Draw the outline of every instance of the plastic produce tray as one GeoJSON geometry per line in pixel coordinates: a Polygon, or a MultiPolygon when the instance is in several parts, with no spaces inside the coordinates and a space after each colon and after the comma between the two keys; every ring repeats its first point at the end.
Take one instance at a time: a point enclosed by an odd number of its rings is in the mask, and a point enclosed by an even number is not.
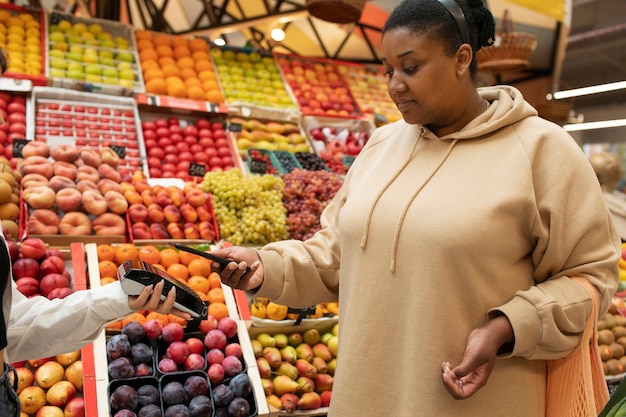
{"type": "MultiPolygon", "coordinates": [[[[76,17],[56,12],[46,12],[46,18],[45,41],[47,46],[45,67],[48,75],[48,86],[119,96],[131,96],[145,91],[145,86],[139,64],[139,60],[133,30],[131,26],[108,20],[76,17]],[[103,41],[96,38],[97,42],[92,39],[85,39],[80,36],[66,37],[62,43],[67,44],[61,50],[71,51],[72,46],[80,46],[82,51],[89,49],[94,49],[99,57],[97,62],[90,63],[101,67],[102,74],[93,73],[89,78],[76,76],[76,78],[55,75],[51,68],[50,64],[53,59],[51,54],[58,40],[51,39],[50,27],[60,21],[69,21],[72,25],[81,23],[87,26],[94,25],[99,25],[104,33],[110,34],[112,39],[124,39],[129,47],[125,49],[118,49],[115,42],[102,45],[103,41]],[[126,74],[134,74],[133,79],[125,78],[129,82],[122,85],[119,81],[113,82],[114,74],[120,75],[122,70],[126,70],[126,74]],[[119,59],[118,52],[124,52],[128,54],[123,61],[119,59]],[[112,82],[106,82],[105,77],[110,78],[112,82]],[[105,69],[110,72],[104,74],[105,69]]],[[[81,61],[84,70],[88,64],[81,61]]],[[[64,57],[59,59],[67,59],[67,51],[64,57]]]]}

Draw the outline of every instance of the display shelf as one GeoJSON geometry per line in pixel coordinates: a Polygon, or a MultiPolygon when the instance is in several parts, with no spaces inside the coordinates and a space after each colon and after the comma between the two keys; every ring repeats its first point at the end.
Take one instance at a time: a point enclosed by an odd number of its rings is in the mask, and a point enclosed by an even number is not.
{"type": "Polygon", "coordinates": [[[46,13],[45,43],[48,47],[45,60],[49,86],[119,96],[131,96],[145,91],[142,73],[139,69],[139,61],[132,26],[104,19],[84,18],[52,11],[46,13]]]}
{"type": "Polygon", "coordinates": [[[169,96],[149,94],[145,93],[141,93],[134,95],[138,105],[170,109],[173,111],[190,111],[212,113],[228,113],[228,107],[223,103],[214,103],[206,101],[193,100],[182,98],[177,98],[169,96]]]}

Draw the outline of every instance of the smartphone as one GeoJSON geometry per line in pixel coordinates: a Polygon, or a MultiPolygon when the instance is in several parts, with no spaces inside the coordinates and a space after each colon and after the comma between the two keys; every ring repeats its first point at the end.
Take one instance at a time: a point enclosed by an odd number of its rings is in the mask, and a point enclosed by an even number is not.
{"type": "MultiPolygon", "coordinates": [[[[217,256],[212,254],[208,252],[203,251],[177,243],[169,243],[174,247],[180,250],[184,251],[203,257],[212,261],[218,262],[221,266],[223,268],[232,262],[236,262],[236,261],[217,256]]],[[[244,273],[244,275],[250,271],[250,267],[247,267],[244,273]]]]}
{"type": "Polygon", "coordinates": [[[118,267],[118,278],[125,293],[129,295],[139,295],[145,287],[155,285],[161,281],[164,281],[164,286],[160,300],[164,300],[172,287],[176,287],[176,300],[174,306],[180,310],[188,313],[195,318],[206,318],[208,315],[208,306],[200,298],[195,291],[182,282],[169,275],[164,271],[146,262],[138,260],[127,260],[118,267]]]}

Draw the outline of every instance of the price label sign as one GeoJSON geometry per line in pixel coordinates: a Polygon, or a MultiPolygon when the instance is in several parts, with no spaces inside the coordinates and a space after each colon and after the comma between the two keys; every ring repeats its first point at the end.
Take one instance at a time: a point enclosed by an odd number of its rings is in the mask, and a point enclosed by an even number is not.
{"type": "Polygon", "coordinates": [[[206,170],[206,166],[202,164],[191,163],[188,170],[188,174],[192,176],[196,176],[203,177],[205,174],[206,170]]]}
{"type": "Polygon", "coordinates": [[[228,130],[232,132],[241,132],[243,128],[243,126],[239,123],[230,123],[228,127],[228,130]]]}
{"type": "Polygon", "coordinates": [[[30,142],[29,140],[25,139],[13,139],[12,148],[12,156],[16,158],[21,158],[23,157],[22,152],[23,147],[30,142]]]}
{"type": "Polygon", "coordinates": [[[111,145],[110,146],[110,147],[119,157],[123,159],[126,155],[125,146],[111,145]]]}

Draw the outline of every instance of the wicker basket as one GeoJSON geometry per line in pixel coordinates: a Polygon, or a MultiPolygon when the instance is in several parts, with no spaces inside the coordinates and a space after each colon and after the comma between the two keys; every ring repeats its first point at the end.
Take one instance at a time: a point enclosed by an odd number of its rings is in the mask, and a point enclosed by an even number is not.
{"type": "Polygon", "coordinates": [[[311,15],[325,21],[341,24],[352,23],[358,21],[363,10],[366,0],[306,0],[306,7],[311,15]]]}

